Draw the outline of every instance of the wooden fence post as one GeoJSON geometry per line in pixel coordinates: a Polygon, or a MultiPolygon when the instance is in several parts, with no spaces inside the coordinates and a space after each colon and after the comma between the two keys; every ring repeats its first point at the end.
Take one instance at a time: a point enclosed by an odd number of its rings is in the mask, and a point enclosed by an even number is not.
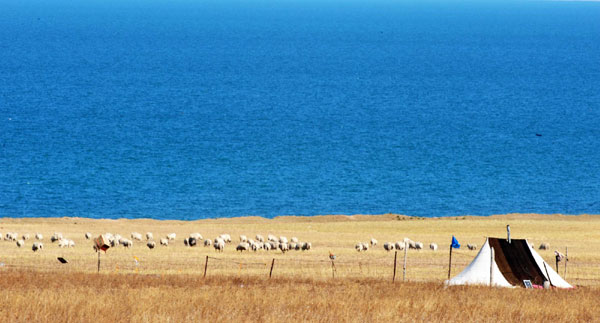
{"type": "Polygon", "coordinates": [[[205,262],[204,271],[203,278],[205,278],[207,273],[207,266],[209,257],[207,254],[205,262]]]}
{"type": "Polygon", "coordinates": [[[273,270],[275,259],[274,257],[272,260],[272,261],[269,274],[269,279],[271,278],[273,270]]]}
{"type": "Polygon", "coordinates": [[[395,282],[396,273],[397,259],[397,251],[395,251],[394,258],[393,275],[393,282],[395,282]]]}
{"type": "Polygon", "coordinates": [[[565,260],[564,277],[565,281],[567,278],[567,264],[569,260],[568,257],[568,247],[566,247],[565,260]]]}
{"type": "Polygon", "coordinates": [[[98,255],[97,270],[98,274],[100,271],[101,260],[100,259],[101,255],[99,251],[98,250],[98,255]]]}
{"type": "Polygon", "coordinates": [[[491,256],[490,257],[490,288],[493,284],[493,267],[495,256],[494,248],[492,247],[490,247],[491,256]]]}
{"type": "Polygon", "coordinates": [[[331,260],[332,276],[332,278],[335,278],[335,269],[334,260],[331,260]]]}

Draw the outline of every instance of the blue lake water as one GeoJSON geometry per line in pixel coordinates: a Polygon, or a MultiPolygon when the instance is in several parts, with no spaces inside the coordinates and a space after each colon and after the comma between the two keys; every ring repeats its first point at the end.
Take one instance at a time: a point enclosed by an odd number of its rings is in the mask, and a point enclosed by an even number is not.
{"type": "Polygon", "coordinates": [[[376,213],[391,212],[419,216],[485,215],[512,212],[567,213],[600,213],[600,2],[370,1],[49,1],[1,1],[0,6],[0,217],[61,217],[193,219],[214,217],[376,213]]]}

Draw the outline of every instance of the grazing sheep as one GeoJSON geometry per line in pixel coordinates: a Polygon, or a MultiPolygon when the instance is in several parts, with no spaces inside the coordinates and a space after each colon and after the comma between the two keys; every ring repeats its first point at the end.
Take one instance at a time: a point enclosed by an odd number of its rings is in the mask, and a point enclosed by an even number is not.
{"type": "Polygon", "coordinates": [[[300,250],[301,248],[301,243],[299,242],[300,243],[296,243],[294,249],[295,250],[300,250]]]}
{"type": "Polygon", "coordinates": [[[255,238],[256,240],[260,242],[264,242],[264,237],[262,235],[258,234],[257,234],[255,238]]]}
{"type": "Polygon", "coordinates": [[[86,232],[85,234],[85,238],[88,240],[92,238],[92,234],[90,232],[86,232]]]}
{"type": "Polygon", "coordinates": [[[284,253],[289,250],[289,247],[287,243],[285,242],[281,242],[283,243],[279,243],[279,248],[282,252],[283,253],[284,253]]]}
{"type": "Polygon", "coordinates": [[[312,244],[309,242],[304,242],[302,245],[302,250],[305,251],[310,250],[312,248],[312,244]]]}
{"type": "Polygon", "coordinates": [[[269,243],[264,243],[263,248],[263,249],[267,251],[271,250],[271,244],[269,243]]]}
{"type": "Polygon", "coordinates": [[[25,241],[30,239],[30,234],[23,234],[22,236],[22,240],[23,240],[25,241]]]}
{"type": "Polygon", "coordinates": [[[188,241],[188,245],[191,247],[193,247],[197,245],[197,239],[193,237],[190,237],[186,240],[188,241]]]}
{"type": "Polygon", "coordinates": [[[417,249],[416,242],[411,240],[408,241],[409,249],[417,249]]]}
{"type": "Polygon", "coordinates": [[[289,250],[296,250],[296,248],[298,244],[294,242],[290,242],[288,245],[289,250]]]}
{"type": "Polygon", "coordinates": [[[18,240],[17,239],[16,244],[19,248],[23,246],[25,242],[23,241],[25,240],[18,240]]]}
{"type": "Polygon", "coordinates": [[[62,239],[63,237],[61,233],[59,233],[55,232],[51,237],[50,239],[52,243],[56,242],[62,239]]]}
{"type": "Polygon", "coordinates": [[[225,243],[229,243],[232,242],[231,236],[228,234],[222,234],[219,236],[225,243]]]}
{"type": "Polygon", "coordinates": [[[424,246],[422,242],[415,242],[415,249],[420,250],[422,250],[424,246]]]}
{"type": "Polygon", "coordinates": [[[269,243],[270,243],[272,251],[273,250],[277,250],[279,245],[278,243],[274,241],[270,241],[269,243]]]}
{"type": "Polygon", "coordinates": [[[296,237],[292,237],[290,240],[290,242],[297,243],[299,242],[298,238],[296,237]]]}
{"type": "Polygon", "coordinates": [[[128,248],[133,246],[133,244],[132,240],[126,239],[121,239],[120,242],[121,245],[123,245],[123,247],[128,248]]]}
{"type": "Polygon", "coordinates": [[[212,240],[209,239],[205,239],[204,242],[204,246],[206,247],[210,247],[212,244],[212,240]]]}
{"type": "Polygon", "coordinates": [[[131,239],[139,241],[143,240],[142,239],[142,235],[140,233],[136,232],[132,232],[131,235],[131,239]]]}
{"type": "Polygon", "coordinates": [[[169,240],[166,238],[162,238],[159,240],[160,244],[160,245],[167,246],[169,245],[169,240]]]}
{"type": "Polygon", "coordinates": [[[438,247],[439,246],[435,243],[430,243],[430,245],[429,246],[431,250],[436,251],[437,251],[438,247]]]}
{"type": "Polygon", "coordinates": [[[262,248],[262,246],[258,243],[255,242],[255,243],[250,244],[250,248],[255,252],[262,248]]]}
{"type": "Polygon", "coordinates": [[[248,242],[248,238],[244,235],[240,235],[239,240],[240,238],[240,242],[248,242]]]}
{"type": "Polygon", "coordinates": [[[146,239],[148,240],[152,240],[154,239],[153,236],[152,232],[147,232],[146,235],[146,239]]]}
{"type": "Polygon", "coordinates": [[[111,245],[112,247],[116,247],[118,246],[120,241],[123,237],[120,234],[115,234],[113,237],[112,241],[111,239],[111,245]]]}
{"type": "Polygon", "coordinates": [[[219,252],[223,252],[224,250],[225,245],[225,241],[223,239],[219,238],[218,238],[216,239],[215,240],[213,246],[215,250],[219,252]]]}
{"type": "Polygon", "coordinates": [[[43,240],[43,235],[40,233],[36,233],[35,235],[35,239],[40,241],[43,240]]]}
{"type": "Polygon", "coordinates": [[[475,250],[477,249],[477,245],[475,244],[467,244],[467,248],[470,250],[475,250]]]}
{"type": "Polygon", "coordinates": [[[360,242],[355,245],[355,249],[359,252],[363,251],[364,250],[363,248],[363,244],[360,242]]]}
{"type": "Polygon", "coordinates": [[[156,245],[154,241],[148,241],[147,244],[146,244],[149,249],[151,249],[155,248],[156,245]]]}
{"type": "Polygon", "coordinates": [[[268,234],[267,239],[268,237],[268,241],[276,242],[278,241],[277,237],[271,234],[268,234]]]}
{"type": "Polygon", "coordinates": [[[376,239],[372,238],[371,237],[370,243],[372,247],[375,247],[377,245],[378,241],[376,239]]]}
{"type": "Polygon", "coordinates": [[[75,242],[72,240],[66,239],[68,241],[66,241],[67,243],[67,247],[71,248],[75,246],[75,242]]]}
{"type": "Polygon", "coordinates": [[[197,241],[201,241],[203,240],[203,236],[199,233],[193,233],[188,237],[196,239],[197,241]]]}
{"type": "Polygon", "coordinates": [[[539,250],[546,250],[550,248],[550,247],[549,243],[544,243],[546,242],[542,243],[541,243],[539,247],[539,250]]]}
{"type": "Polygon", "coordinates": [[[400,241],[397,241],[394,246],[395,246],[395,249],[400,250],[404,250],[405,246],[405,243],[400,241]]]}
{"type": "Polygon", "coordinates": [[[39,250],[42,250],[43,248],[43,244],[40,242],[34,242],[32,246],[32,250],[35,252],[39,250]]]}
{"type": "Polygon", "coordinates": [[[361,243],[363,244],[363,247],[364,251],[368,251],[369,249],[369,244],[366,242],[361,243]]]}
{"type": "Polygon", "coordinates": [[[169,234],[165,237],[169,240],[174,241],[176,238],[176,233],[171,233],[169,234]]]}
{"type": "Polygon", "coordinates": [[[250,247],[248,243],[246,242],[240,242],[236,248],[236,251],[240,251],[240,252],[244,251],[248,251],[250,247]]]}
{"type": "Polygon", "coordinates": [[[282,236],[279,238],[279,242],[282,243],[288,244],[286,243],[288,243],[288,239],[284,236],[282,236]]]}
{"type": "Polygon", "coordinates": [[[384,248],[386,251],[390,251],[394,250],[394,244],[391,242],[388,242],[384,243],[384,248]]]}
{"type": "Polygon", "coordinates": [[[58,241],[58,247],[62,248],[67,247],[68,247],[68,240],[63,238],[58,241]]]}

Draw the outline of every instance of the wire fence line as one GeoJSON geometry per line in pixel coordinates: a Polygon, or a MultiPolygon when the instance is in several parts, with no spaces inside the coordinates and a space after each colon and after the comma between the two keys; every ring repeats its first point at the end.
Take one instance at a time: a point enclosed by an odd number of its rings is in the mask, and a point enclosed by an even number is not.
{"type": "MultiPolygon", "coordinates": [[[[394,271],[394,259],[397,259],[396,264],[397,280],[401,281],[404,275],[408,281],[442,281],[447,279],[448,259],[439,258],[407,257],[406,272],[404,271],[403,252],[399,251],[395,258],[393,253],[375,257],[358,254],[341,259],[331,260],[324,255],[324,259],[308,259],[304,256],[297,257],[287,254],[261,254],[255,258],[241,255],[219,255],[202,253],[192,257],[184,255],[171,255],[167,257],[140,257],[122,254],[117,257],[110,257],[100,254],[100,264],[98,268],[98,256],[66,258],[69,262],[63,265],[51,256],[35,260],[15,258],[0,260],[0,274],[3,269],[19,270],[85,272],[153,274],[157,273],[168,274],[187,274],[243,276],[241,275],[278,277],[325,278],[333,277],[393,279],[394,271]]],[[[580,263],[570,261],[568,267],[568,275],[566,279],[574,284],[593,285],[600,285],[600,278],[597,273],[599,265],[589,261],[580,263]]],[[[458,257],[452,261],[452,276],[457,274],[472,261],[474,254],[453,251],[458,257]]],[[[564,275],[564,267],[562,263],[557,273],[564,275]]]]}

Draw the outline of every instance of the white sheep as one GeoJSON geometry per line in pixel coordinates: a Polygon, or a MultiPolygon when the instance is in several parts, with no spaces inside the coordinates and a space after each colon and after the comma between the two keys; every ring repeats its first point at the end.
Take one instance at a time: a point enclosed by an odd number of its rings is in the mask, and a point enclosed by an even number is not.
{"type": "Polygon", "coordinates": [[[283,254],[284,253],[289,250],[289,246],[288,246],[287,242],[280,242],[278,246],[280,250],[281,250],[283,254]]]}
{"type": "Polygon", "coordinates": [[[209,239],[205,239],[204,242],[204,246],[206,247],[210,247],[212,244],[212,240],[209,239]]]}
{"type": "Polygon", "coordinates": [[[86,232],[85,234],[85,238],[88,240],[90,240],[92,238],[92,234],[90,232],[86,232]]]}
{"type": "Polygon", "coordinates": [[[192,238],[197,239],[195,240],[201,241],[203,240],[203,236],[199,233],[195,232],[197,233],[193,233],[188,237],[192,238]]]}
{"type": "Polygon", "coordinates": [[[161,238],[159,242],[160,242],[160,245],[167,246],[169,245],[169,240],[166,238],[161,238]]]}
{"type": "Polygon", "coordinates": [[[395,249],[400,250],[404,250],[405,248],[405,242],[398,241],[396,242],[395,243],[395,249]]]}
{"type": "Polygon", "coordinates": [[[35,235],[35,239],[41,241],[43,240],[43,235],[40,233],[36,233],[35,235]]]}
{"type": "Polygon", "coordinates": [[[301,248],[301,244],[299,241],[297,244],[296,242],[294,249],[296,250],[300,250],[301,248]]]}
{"type": "Polygon", "coordinates": [[[290,242],[297,243],[299,242],[297,237],[292,237],[290,240],[290,242]]]}
{"type": "Polygon", "coordinates": [[[296,248],[298,244],[294,242],[290,242],[289,244],[288,242],[288,246],[289,250],[296,250],[296,248]]]}
{"type": "Polygon", "coordinates": [[[143,240],[142,239],[142,234],[141,234],[137,232],[132,232],[131,235],[131,239],[139,241],[143,240]]]}
{"type": "Polygon", "coordinates": [[[244,251],[248,251],[250,247],[250,245],[246,242],[240,242],[236,248],[236,251],[240,251],[240,252],[244,251]]]}
{"type": "Polygon", "coordinates": [[[271,234],[268,234],[267,238],[269,242],[270,241],[276,242],[278,241],[277,237],[271,234]]]}
{"type": "Polygon", "coordinates": [[[151,249],[155,248],[156,245],[154,241],[148,241],[147,244],[146,244],[149,249],[151,249]]]}
{"type": "Polygon", "coordinates": [[[424,244],[421,242],[415,242],[415,249],[420,250],[422,250],[424,248],[424,244]]]}
{"type": "Polygon", "coordinates": [[[357,243],[355,246],[355,250],[359,252],[363,251],[363,246],[361,242],[357,243]]]}
{"type": "Polygon", "coordinates": [[[431,250],[436,251],[437,251],[438,247],[439,246],[435,243],[430,243],[430,245],[429,246],[431,250]]]}
{"type": "Polygon", "coordinates": [[[240,235],[239,240],[240,238],[240,242],[248,242],[248,240],[247,236],[243,235],[240,235]]]}
{"type": "Polygon", "coordinates": [[[267,251],[271,250],[271,244],[269,243],[264,243],[263,248],[263,249],[267,251]]]}
{"type": "Polygon", "coordinates": [[[283,243],[287,244],[288,242],[288,241],[287,237],[283,236],[282,235],[279,239],[279,243],[283,243]]]}
{"type": "Polygon", "coordinates": [[[546,250],[550,248],[550,244],[545,242],[543,243],[541,243],[539,247],[539,250],[546,250]]]}
{"type": "Polygon", "coordinates": [[[311,249],[312,248],[312,244],[309,242],[304,242],[302,245],[302,249],[303,251],[307,251],[311,249]]]}
{"type": "Polygon", "coordinates": [[[256,240],[260,242],[264,242],[264,237],[262,235],[258,234],[257,234],[255,238],[256,240]]]}
{"type": "Polygon", "coordinates": [[[23,241],[25,240],[18,240],[17,239],[16,244],[19,248],[23,246],[25,242],[23,241]]]}
{"type": "Polygon", "coordinates": [[[171,233],[169,234],[165,237],[169,240],[174,241],[176,238],[176,233],[171,233]]]}
{"type": "Polygon", "coordinates": [[[376,239],[372,238],[371,237],[370,243],[372,247],[375,247],[377,245],[378,241],[376,239]]]}
{"type": "Polygon", "coordinates": [[[384,248],[386,251],[390,251],[394,250],[394,243],[390,242],[386,242],[385,244],[384,242],[384,248]]]}
{"type": "Polygon", "coordinates": [[[232,242],[231,236],[228,234],[222,234],[219,236],[225,243],[229,243],[232,242]]]}
{"type": "Polygon", "coordinates": [[[410,240],[408,241],[409,249],[417,249],[417,246],[415,241],[410,240]]]}
{"type": "Polygon", "coordinates": [[[153,237],[153,233],[151,232],[147,232],[146,234],[146,238],[147,240],[151,240],[155,239],[153,237]]]}
{"type": "Polygon", "coordinates": [[[39,250],[42,250],[43,248],[43,244],[40,242],[34,242],[32,246],[32,250],[35,252],[39,250]]]}
{"type": "Polygon", "coordinates": [[[63,238],[59,240],[58,241],[58,247],[62,248],[67,247],[68,247],[68,240],[63,238]]]}
{"type": "Polygon", "coordinates": [[[133,246],[133,244],[132,240],[126,239],[122,239],[119,241],[122,246],[126,248],[129,248],[133,246]]]}
{"type": "Polygon", "coordinates": [[[223,252],[224,250],[225,245],[225,241],[221,238],[216,238],[218,239],[215,239],[213,246],[215,250],[219,252],[223,252]]]}
{"type": "Polygon", "coordinates": [[[72,240],[67,240],[67,245],[70,249],[71,248],[75,246],[75,242],[72,240]]]}
{"type": "Polygon", "coordinates": [[[30,234],[23,234],[22,236],[22,240],[23,240],[25,241],[30,239],[30,234]]]}

